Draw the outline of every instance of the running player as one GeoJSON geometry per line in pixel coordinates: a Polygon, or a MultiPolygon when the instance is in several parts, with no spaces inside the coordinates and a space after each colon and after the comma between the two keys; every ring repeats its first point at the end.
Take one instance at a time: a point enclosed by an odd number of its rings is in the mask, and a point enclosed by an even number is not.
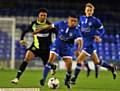
{"type": "MultiPolygon", "coordinates": [[[[28,48],[26,53],[25,56],[24,60],[20,66],[19,71],[17,73],[16,78],[11,81],[13,83],[17,84],[20,78],[28,64],[33,58],[38,57],[42,58],[43,64],[44,65],[46,65],[48,58],[49,58],[50,46],[52,42],[51,39],[52,30],[50,31],[46,31],[49,30],[45,28],[45,29],[43,28],[46,26],[50,24],[51,24],[51,22],[47,20],[47,10],[43,8],[41,8],[39,12],[39,16],[37,20],[33,21],[30,25],[27,31],[22,31],[21,40],[20,38],[20,43],[21,45],[25,45],[26,43],[24,39],[25,34],[29,32],[31,32],[35,35],[33,35],[33,42],[31,46],[29,47],[31,48],[28,48]],[[36,31],[39,31],[38,30],[45,30],[41,32],[42,33],[34,34],[35,30],[36,31]]],[[[56,68],[56,66],[52,64],[52,69],[55,70],[56,68]]]]}
{"type": "Polygon", "coordinates": [[[104,33],[105,31],[103,26],[99,19],[93,16],[94,11],[95,7],[90,3],[87,3],[85,7],[85,15],[81,16],[80,16],[79,20],[80,18],[79,22],[79,26],[81,29],[81,35],[82,33],[84,43],[83,44],[83,48],[81,52],[80,53],[80,54],[77,59],[77,64],[74,72],[74,76],[71,80],[71,82],[75,84],[75,82],[79,73],[81,69],[81,64],[88,56],[92,56],[91,57],[95,64],[100,65],[109,69],[110,69],[113,75],[113,79],[116,79],[116,71],[115,67],[111,66],[108,64],[107,64],[101,60],[100,61],[96,52],[96,43],[102,42],[101,41],[101,37],[104,33]]]}
{"type": "Polygon", "coordinates": [[[76,28],[77,22],[78,20],[76,15],[72,14],[70,14],[67,21],[59,21],[54,23],[54,26],[58,32],[57,38],[56,39],[54,43],[53,43],[51,47],[50,54],[48,62],[45,67],[43,74],[43,78],[41,79],[40,84],[43,86],[44,85],[49,71],[50,71],[52,62],[55,60],[58,55],[62,57],[65,63],[66,67],[66,72],[65,85],[68,87],[66,88],[70,88],[70,86],[69,82],[71,77],[72,69],[71,70],[72,64],[72,57],[73,53],[71,49],[72,47],[73,49],[74,39],[75,41],[78,45],[79,45],[77,49],[78,52],[82,47],[82,38],[79,30],[77,26],[76,28]]]}

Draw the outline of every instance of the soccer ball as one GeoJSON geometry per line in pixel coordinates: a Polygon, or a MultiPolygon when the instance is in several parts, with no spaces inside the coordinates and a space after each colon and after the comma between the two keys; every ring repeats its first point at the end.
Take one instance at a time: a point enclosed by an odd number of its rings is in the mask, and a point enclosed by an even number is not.
{"type": "Polygon", "coordinates": [[[59,80],[57,78],[53,77],[49,79],[48,82],[48,87],[52,89],[56,89],[59,88],[59,80]]]}

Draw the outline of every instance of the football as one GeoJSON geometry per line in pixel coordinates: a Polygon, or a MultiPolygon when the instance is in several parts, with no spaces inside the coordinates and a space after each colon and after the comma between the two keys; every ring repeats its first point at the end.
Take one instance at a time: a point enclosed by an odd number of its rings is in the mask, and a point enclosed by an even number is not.
{"type": "Polygon", "coordinates": [[[49,79],[48,82],[48,87],[52,89],[56,89],[59,88],[59,80],[57,78],[53,77],[49,79]]]}

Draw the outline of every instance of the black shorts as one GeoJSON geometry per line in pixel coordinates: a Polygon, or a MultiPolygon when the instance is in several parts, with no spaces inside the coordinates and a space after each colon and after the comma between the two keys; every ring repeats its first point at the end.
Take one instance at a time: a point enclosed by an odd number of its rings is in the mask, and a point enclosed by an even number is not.
{"type": "Polygon", "coordinates": [[[49,47],[45,49],[46,48],[43,48],[37,49],[34,45],[33,43],[27,50],[30,50],[32,52],[34,52],[32,53],[36,56],[34,57],[40,57],[42,60],[44,65],[46,65],[46,64],[48,60],[50,51],[49,47]]]}

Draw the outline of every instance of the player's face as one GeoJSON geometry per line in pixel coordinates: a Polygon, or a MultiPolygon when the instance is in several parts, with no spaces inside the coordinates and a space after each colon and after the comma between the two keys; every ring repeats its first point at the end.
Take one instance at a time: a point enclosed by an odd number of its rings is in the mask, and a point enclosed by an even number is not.
{"type": "Polygon", "coordinates": [[[78,22],[77,18],[71,17],[69,17],[68,20],[68,26],[71,27],[75,27],[77,24],[77,20],[78,22]]]}
{"type": "Polygon", "coordinates": [[[41,21],[45,21],[47,17],[47,13],[43,12],[40,12],[39,15],[39,20],[41,21]]]}
{"type": "Polygon", "coordinates": [[[94,9],[90,7],[86,7],[85,10],[86,17],[87,16],[92,16],[94,12],[94,9]]]}

